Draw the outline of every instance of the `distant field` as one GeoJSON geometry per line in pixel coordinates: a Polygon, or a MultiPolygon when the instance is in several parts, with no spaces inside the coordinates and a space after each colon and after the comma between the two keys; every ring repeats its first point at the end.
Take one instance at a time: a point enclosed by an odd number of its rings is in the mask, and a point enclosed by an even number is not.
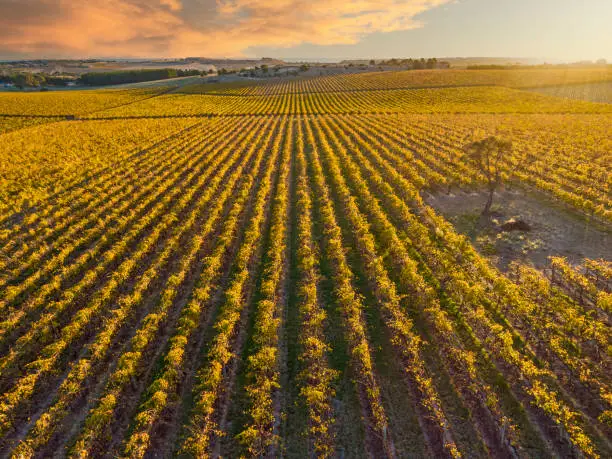
{"type": "Polygon", "coordinates": [[[64,117],[32,117],[10,116],[4,116],[0,115],[0,134],[9,132],[27,127],[43,124],[50,122],[59,121],[65,119],[64,117]]]}
{"type": "Polygon", "coordinates": [[[302,114],[399,113],[559,113],[612,113],[612,107],[585,102],[564,100],[512,89],[493,87],[478,87],[470,88],[461,87],[455,88],[420,89],[389,91],[330,92],[322,93],[290,94],[270,96],[254,96],[194,94],[173,93],[93,113],[87,116],[95,118],[153,116],[242,115],[302,114]]]}
{"type": "Polygon", "coordinates": [[[119,85],[114,85],[112,89],[127,89],[146,88],[169,87],[178,88],[190,85],[197,85],[206,82],[206,77],[196,76],[187,76],[185,77],[181,77],[150,81],[138,83],[130,83],[119,85]]]}
{"type": "Polygon", "coordinates": [[[608,81],[612,81],[612,70],[609,66],[598,69],[540,69],[518,70],[428,70],[385,72],[375,72],[360,74],[351,74],[292,79],[272,79],[254,84],[242,83],[198,86],[186,89],[195,92],[213,92],[244,95],[273,95],[277,94],[377,90],[456,86],[500,86],[514,88],[523,88],[608,81]]]}
{"type": "MultiPolygon", "coordinates": [[[[210,95],[195,87],[169,93],[148,89],[0,95],[0,189],[0,457],[214,457],[479,458],[612,457],[612,135],[612,106],[497,86],[406,89],[403,73],[354,76],[355,91],[338,90],[326,79],[310,80],[294,94],[288,88],[265,92],[259,84],[229,95],[227,85],[210,95]],[[488,194],[486,177],[464,151],[467,141],[493,134],[512,140],[512,147],[497,163],[501,182],[489,216],[480,213],[488,194]]],[[[508,74],[504,78],[534,82],[534,77],[508,74]]],[[[453,85],[466,85],[459,75],[453,85]]]]}
{"type": "Polygon", "coordinates": [[[157,95],[168,89],[163,87],[159,88],[128,90],[67,91],[31,92],[24,93],[14,92],[0,93],[0,115],[56,116],[65,115],[78,115],[111,108],[131,103],[157,95]]]}
{"type": "Polygon", "coordinates": [[[583,84],[565,85],[545,87],[534,89],[532,91],[547,95],[558,97],[602,103],[612,103],[612,81],[607,82],[583,84]]]}

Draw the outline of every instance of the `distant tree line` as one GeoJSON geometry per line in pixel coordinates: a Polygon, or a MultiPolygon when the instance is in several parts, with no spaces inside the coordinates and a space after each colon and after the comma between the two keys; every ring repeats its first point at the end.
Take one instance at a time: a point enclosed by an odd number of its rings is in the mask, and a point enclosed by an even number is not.
{"type": "Polygon", "coordinates": [[[67,75],[53,75],[45,73],[21,72],[17,72],[15,73],[0,73],[0,84],[11,84],[19,88],[30,88],[39,87],[43,88],[47,86],[65,86],[69,83],[75,81],[75,77],[67,75]]]}
{"type": "Polygon", "coordinates": [[[276,65],[271,68],[266,64],[262,64],[261,66],[255,66],[252,68],[243,68],[236,72],[225,71],[225,69],[220,69],[219,74],[233,73],[237,73],[241,76],[254,77],[280,77],[281,74],[293,76],[297,76],[301,72],[306,72],[311,68],[309,64],[305,63],[296,68],[293,64],[286,67],[282,65],[276,65]],[[288,70],[293,69],[295,70],[288,70]]]}
{"type": "Polygon", "coordinates": [[[200,71],[195,69],[187,70],[166,68],[162,69],[151,69],[123,70],[108,72],[94,72],[82,74],[79,79],[79,82],[85,85],[94,86],[112,85],[130,83],[135,83],[167,79],[179,77],[204,75],[208,73],[212,73],[212,71],[200,71]]]}
{"type": "Polygon", "coordinates": [[[445,61],[440,61],[436,58],[402,59],[393,58],[393,59],[377,61],[371,60],[369,65],[392,66],[403,67],[412,70],[429,69],[450,68],[450,64],[445,61]]]}
{"type": "Polygon", "coordinates": [[[210,74],[214,73],[213,69],[208,71],[173,69],[160,69],[121,70],[109,72],[94,72],[82,74],[79,78],[73,74],[50,74],[42,72],[0,72],[0,84],[11,84],[18,88],[45,88],[48,86],[66,86],[72,83],[93,86],[99,86],[152,81],[187,76],[194,76],[210,74]]]}

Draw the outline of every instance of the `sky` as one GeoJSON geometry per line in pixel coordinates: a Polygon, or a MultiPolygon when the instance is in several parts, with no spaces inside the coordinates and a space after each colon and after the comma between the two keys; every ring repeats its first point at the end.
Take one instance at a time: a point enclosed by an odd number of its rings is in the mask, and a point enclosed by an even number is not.
{"type": "Polygon", "coordinates": [[[43,58],[147,58],[200,56],[207,57],[266,57],[311,59],[417,57],[500,57],[535,58],[566,61],[612,59],[612,0],[95,0],[0,0],[0,59],[43,58]]]}

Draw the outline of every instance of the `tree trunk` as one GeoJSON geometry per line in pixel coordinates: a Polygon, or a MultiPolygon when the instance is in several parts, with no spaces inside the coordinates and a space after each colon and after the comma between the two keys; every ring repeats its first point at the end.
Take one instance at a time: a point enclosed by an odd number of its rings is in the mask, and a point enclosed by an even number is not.
{"type": "Polygon", "coordinates": [[[494,193],[494,189],[490,189],[488,198],[484,208],[482,212],[482,215],[489,215],[493,200],[494,193]]]}

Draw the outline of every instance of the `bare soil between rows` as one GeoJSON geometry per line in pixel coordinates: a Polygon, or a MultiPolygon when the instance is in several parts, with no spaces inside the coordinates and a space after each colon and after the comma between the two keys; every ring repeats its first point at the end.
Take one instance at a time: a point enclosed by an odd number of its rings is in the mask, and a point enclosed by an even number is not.
{"type": "Polygon", "coordinates": [[[584,258],[612,260],[612,226],[585,216],[563,204],[537,191],[514,188],[499,191],[495,195],[490,217],[480,216],[488,195],[484,190],[471,192],[457,191],[448,194],[442,193],[430,194],[424,193],[424,201],[454,225],[457,231],[469,237],[475,247],[482,255],[487,256],[501,271],[506,271],[513,260],[531,264],[540,270],[548,266],[548,256],[565,256],[571,264],[580,264],[584,258]],[[501,227],[505,224],[514,221],[523,222],[530,226],[529,230],[504,231],[501,227]]]}

